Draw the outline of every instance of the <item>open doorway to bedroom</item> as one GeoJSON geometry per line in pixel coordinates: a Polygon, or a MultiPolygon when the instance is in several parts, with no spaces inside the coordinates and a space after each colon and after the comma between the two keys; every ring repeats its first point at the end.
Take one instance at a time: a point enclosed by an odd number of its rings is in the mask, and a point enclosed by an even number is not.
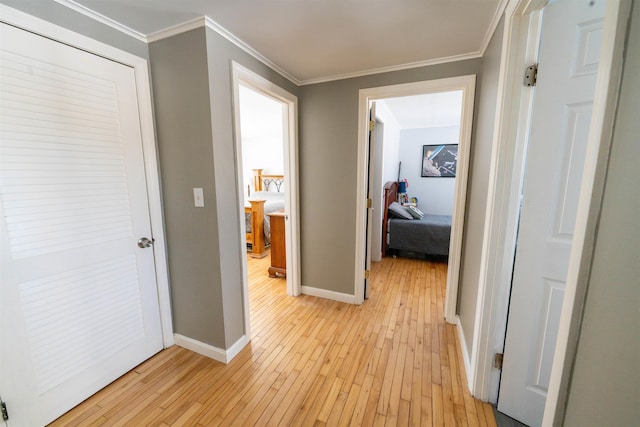
{"type": "Polygon", "coordinates": [[[428,229],[425,234],[438,237],[432,242],[424,242],[421,234],[410,230],[408,236],[412,244],[392,244],[390,249],[397,249],[396,253],[414,255],[435,255],[444,258],[448,264],[445,309],[445,317],[450,323],[454,321],[463,231],[475,81],[475,76],[471,75],[423,82],[360,90],[359,139],[358,192],[364,196],[358,198],[357,260],[364,260],[356,266],[356,302],[363,302],[365,295],[365,273],[359,275],[359,269],[369,264],[367,254],[375,261],[380,259],[389,247],[388,208],[391,202],[399,202],[399,209],[410,218],[424,214],[433,216],[438,230],[428,229]],[[375,103],[375,125],[370,124],[368,118],[375,103]],[[368,227],[367,217],[373,225],[368,227]],[[409,213],[409,206],[416,209],[409,213]]]}
{"type": "MultiPolygon", "coordinates": [[[[450,226],[453,212],[462,102],[462,90],[380,99],[376,101],[376,124],[374,130],[372,181],[374,186],[373,199],[374,212],[373,216],[372,261],[380,261],[383,256],[400,256],[421,258],[434,257],[446,261],[449,252],[450,226]],[[424,229],[418,228],[414,238],[393,232],[384,226],[384,218],[391,219],[386,214],[385,195],[391,196],[390,191],[385,192],[385,187],[390,187],[393,182],[399,182],[398,196],[392,197],[394,201],[404,207],[411,218],[420,217],[422,221],[408,221],[406,225],[433,225],[424,229]],[[414,216],[410,214],[408,207],[415,207],[414,216]],[[420,236],[421,231],[428,233],[430,238],[420,236]]],[[[402,225],[399,220],[393,222],[402,225]]]]}
{"type": "Polygon", "coordinates": [[[245,312],[245,335],[251,338],[251,305],[268,300],[269,296],[286,294],[296,296],[300,294],[298,204],[297,185],[297,100],[295,96],[239,65],[233,63],[234,87],[234,109],[236,160],[239,212],[242,217],[240,239],[246,243],[246,253],[242,254],[244,308],[245,312]]]}

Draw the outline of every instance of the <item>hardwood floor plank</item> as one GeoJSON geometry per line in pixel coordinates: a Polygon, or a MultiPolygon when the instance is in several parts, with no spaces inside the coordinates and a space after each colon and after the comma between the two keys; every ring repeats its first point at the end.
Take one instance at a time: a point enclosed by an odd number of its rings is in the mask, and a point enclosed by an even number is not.
{"type": "Polygon", "coordinates": [[[130,425],[135,426],[308,426],[446,425],[495,426],[491,406],[475,400],[469,394],[456,327],[445,323],[443,316],[446,264],[441,262],[388,257],[372,265],[370,298],[360,307],[308,296],[290,297],[286,295],[286,280],[267,278],[269,258],[249,259],[251,343],[226,365],[176,346],[160,352],[53,422],[52,426],[130,425]]]}

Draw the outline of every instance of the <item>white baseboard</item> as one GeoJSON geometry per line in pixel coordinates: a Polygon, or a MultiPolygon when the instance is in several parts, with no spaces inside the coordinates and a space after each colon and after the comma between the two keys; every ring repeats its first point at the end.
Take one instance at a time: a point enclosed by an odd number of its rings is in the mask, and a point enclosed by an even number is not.
{"type": "Polygon", "coordinates": [[[466,373],[467,382],[467,386],[470,392],[472,392],[472,379],[474,376],[474,371],[473,373],[470,361],[471,360],[466,343],[463,329],[458,315],[455,316],[456,323],[458,334],[459,343],[463,357],[464,364],[466,373]]]}
{"type": "Polygon", "coordinates": [[[354,295],[346,294],[328,290],[313,287],[303,286],[301,288],[302,294],[328,299],[351,304],[355,304],[355,299],[354,295]]]}
{"type": "Polygon", "coordinates": [[[226,350],[220,349],[209,344],[204,343],[188,337],[183,336],[179,334],[174,334],[175,344],[182,347],[225,364],[229,363],[248,343],[246,336],[244,335],[226,350]]]}
{"type": "Polygon", "coordinates": [[[249,341],[246,335],[242,335],[239,339],[226,350],[227,359],[227,363],[229,362],[239,354],[242,349],[248,345],[249,341]]]}

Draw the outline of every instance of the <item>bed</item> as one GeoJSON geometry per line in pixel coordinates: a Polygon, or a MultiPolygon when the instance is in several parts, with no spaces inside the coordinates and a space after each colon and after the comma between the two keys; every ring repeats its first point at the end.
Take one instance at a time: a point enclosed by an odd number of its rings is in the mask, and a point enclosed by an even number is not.
{"type": "Polygon", "coordinates": [[[253,178],[255,191],[251,194],[245,207],[246,239],[247,245],[250,246],[250,256],[260,258],[266,256],[266,248],[270,243],[270,222],[268,214],[284,209],[284,175],[268,175],[262,173],[263,169],[253,169],[254,174],[253,178]]]}
{"type": "Polygon", "coordinates": [[[382,257],[391,251],[395,253],[400,251],[428,255],[448,255],[449,250],[451,227],[451,216],[425,214],[422,219],[404,219],[394,218],[389,212],[389,207],[398,199],[398,183],[393,180],[384,185],[384,205],[382,238],[382,257]]]}

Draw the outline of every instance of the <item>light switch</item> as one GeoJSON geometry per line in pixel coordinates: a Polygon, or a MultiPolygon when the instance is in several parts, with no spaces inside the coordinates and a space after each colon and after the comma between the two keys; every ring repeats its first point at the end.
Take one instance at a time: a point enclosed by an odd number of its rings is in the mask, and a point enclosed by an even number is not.
{"type": "Polygon", "coordinates": [[[194,204],[195,207],[204,207],[204,203],[203,190],[202,188],[193,188],[194,204]]]}

